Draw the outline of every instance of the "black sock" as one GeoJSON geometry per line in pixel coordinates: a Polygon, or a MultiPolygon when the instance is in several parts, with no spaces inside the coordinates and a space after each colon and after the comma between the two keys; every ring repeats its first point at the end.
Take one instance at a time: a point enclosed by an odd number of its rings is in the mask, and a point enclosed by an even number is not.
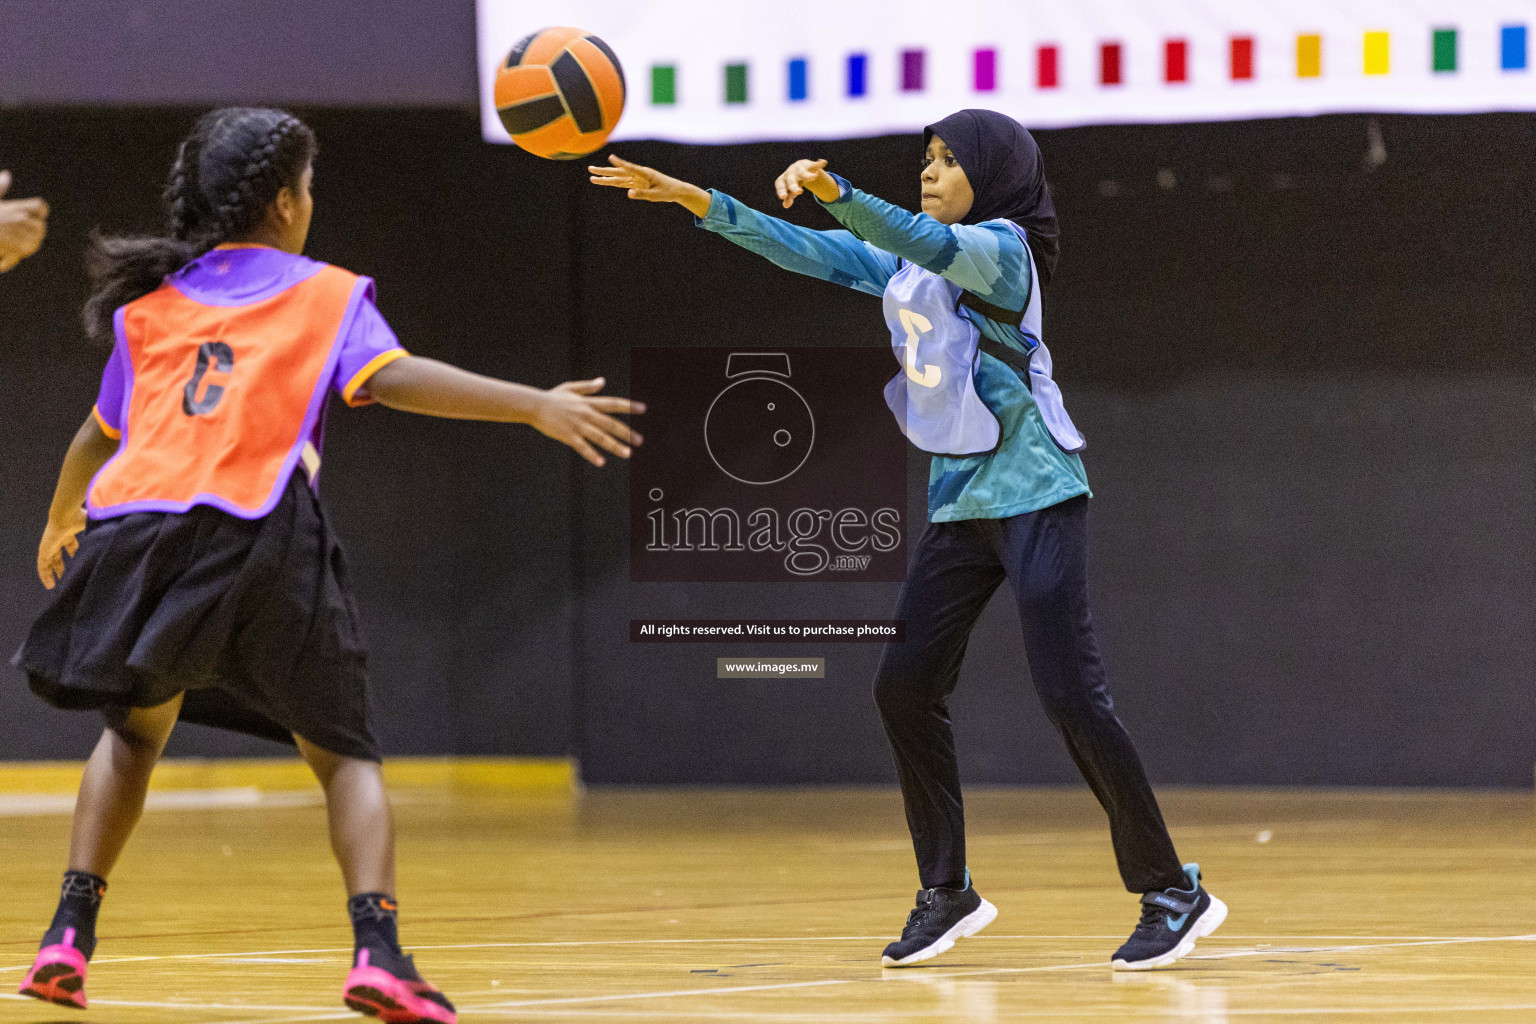
{"type": "Polygon", "coordinates": [[[89,960],[93,954],[97,943],[95,932],[97,917],[101,901],[107,888],[107,881],[89,872],[65,871],[59,904],[51,924],[42,941],[41,947],[65,943],[67,929],[73,929],[72,945],[89,960]]]}
{"type": "Polygon", "coordinates": [[[369,963],[398,977],[410,980],[419,980],[412,961],[403,954],[398,942],[397,902],[385,893],[372,892],[352,896],[348,901],[348,910],[354,930],[355,946],[354,960],[357,953],[365,949],[369,951],[369,963]]]}

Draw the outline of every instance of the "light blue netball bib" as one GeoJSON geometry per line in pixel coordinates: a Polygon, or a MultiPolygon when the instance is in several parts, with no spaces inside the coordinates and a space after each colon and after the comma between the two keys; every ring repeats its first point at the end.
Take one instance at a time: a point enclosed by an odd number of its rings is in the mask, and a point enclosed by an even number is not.
{"type": "MultiPolygon", "coordinates": [[[[884,314],[892,336],[892,349],[902,369],[884,388],[885,398],[904,434],[919,448],[930,453],[958,457],[989,453],[997,448],[1002,437],[999,419],[977,394],[973,377],[980,358],[980,330],[958,310],[963,288],[915,264],[907,263],[887,284],[883,298],[884,314]]],[[[1011,353],[1021,366],[1027,361],[1027,381],[1045,424],[1058,446],[1070,453],[1086,445],[1065,411],[1059,389],[1051,377],[1051,358],[1040,340],[1041,313],[1039,289],[1034,287],[1018,328],[1031,348],[1028,354],[1011,353]]]]}

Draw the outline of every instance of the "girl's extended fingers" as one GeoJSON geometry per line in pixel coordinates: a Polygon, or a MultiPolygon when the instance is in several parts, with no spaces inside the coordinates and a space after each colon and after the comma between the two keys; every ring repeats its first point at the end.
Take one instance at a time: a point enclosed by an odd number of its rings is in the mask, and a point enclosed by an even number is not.
{"type": "Polygon", "coordinates": [[[589,462],[600,467],[604,465],[604,459],[583,437],[576,436],[566,442],[589,462]]]}
{"type": "Polygon", "coordinates": [[[593,408],[606,413],[639,414],[645,411],[645,404],[616,396],[600,396],[588,399],[593,408]]]}
{"type": "Polygon", "coordinates": [[[628,458],[630,454],[630,449],[618,439],[598,428],[589,426],[584,432],[587,439],[597,446],[610,452],[622,458],[628,458]]]}
{"type": "Polygon", "coordinates": [[[627,443],[632,443],[633,432],[628,424],[607,415],[594,410],[589,421],[600,430],[627,443]]]}
{"type": "Polygon", "coordinates": [[[77,536],[72,536],[65,542],[64,549],[72,558],[78,553],[79,543],[77,536]]]}

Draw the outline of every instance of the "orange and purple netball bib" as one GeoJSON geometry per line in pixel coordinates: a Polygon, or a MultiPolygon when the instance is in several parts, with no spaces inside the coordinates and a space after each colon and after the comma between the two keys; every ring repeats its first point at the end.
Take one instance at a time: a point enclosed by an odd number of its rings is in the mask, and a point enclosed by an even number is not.
{"type": "Polygon", "coordinates": [[[367,403],[366,380],[383,365],[406,354],[372,303],[372,281],[329,265],[265,247],[220,247],[169,277],[161,288],[117,310],[117,344],[104,376],[95,416],[105,433],[120,438],[119,452],[99,472],[88,491],[87,512],[94,519],[142,511],[183,512],[195,505],[209,505],[246,519],[262,518],[273,509],[293,472],[302,464],[313,482],[317,478],[327,392],[336,389],[349,404],[367,403]]]}

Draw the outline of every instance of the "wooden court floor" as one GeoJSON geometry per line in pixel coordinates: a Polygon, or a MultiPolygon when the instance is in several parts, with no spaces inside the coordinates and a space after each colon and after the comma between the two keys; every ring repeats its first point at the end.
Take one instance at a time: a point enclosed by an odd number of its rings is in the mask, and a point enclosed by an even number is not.
{"type": "MultiPolygon", "coordinates": [[[[1329,1022],[1528,1024],[1536,1020],[1536,805],[1531,794],[1168,791],[1163,800],[1183,857],[1203,862],[1209,886],[1232,907],[1228,923],[1177,968],[1149,974],[1112,974],[1107,958],[1135,923],[1137,903],[1117,886],[1101,813],[1083,790],[978,791],[970,796],[970,862],[978,888],[1001,910],[993,927],[922,969],[881,970],[879,950],[900,929],[916,886],[897,796],[889,791],[731,792],[596,792],[580,797],[400,791],[402,936],[423,969],[473,1021],[804,1022],[1329,1022]]],[[[111,884],[88,988],[93,1007],[83,1015],[18,998],[0,999],[0,1022],[280,1024],[354,1018],[338,1002],[351,945],[338,874],[327,851],[321,809],[306,795],[283,794],[286,805],[150,811],[111,884]]],[[[63,814],[0,815],[0,981],[13,992],[52,908],[68,824],[63,814]]]]}

